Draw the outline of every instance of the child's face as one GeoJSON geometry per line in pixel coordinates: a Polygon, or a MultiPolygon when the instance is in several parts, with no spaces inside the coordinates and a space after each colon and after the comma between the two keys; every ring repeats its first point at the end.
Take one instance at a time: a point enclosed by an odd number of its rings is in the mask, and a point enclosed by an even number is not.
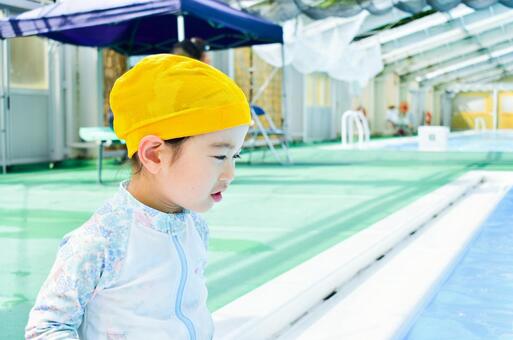
{"type": "Polygon", "coordinates": [[[162,196],[170,203],[197,212],[203,212],[211,208],[213,204],[222,200],[222,194],[228,187],[234,177],[235,162],[242,145],[249,126],[241,126],[189,138],[183,144],[176,159],[172,161],[173,150],[169,145],[166,149],[164,164],[171,164],[162,168],[158,177],[159,187],[162,196]]]}

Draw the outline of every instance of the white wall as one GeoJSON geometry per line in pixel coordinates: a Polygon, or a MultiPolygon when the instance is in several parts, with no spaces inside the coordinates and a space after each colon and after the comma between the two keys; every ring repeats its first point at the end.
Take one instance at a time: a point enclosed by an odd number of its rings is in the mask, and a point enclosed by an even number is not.
{"type": "Polygon", "coordinates": [[[374,123],[376,119],[375,98],[374,100],[375,92],[374,94],[375,88],[375,80],[371,79],[366,86],[360,93],[360,94],[352,97],[352,109],[356,109],[359,105],[360,106],[364,107],[367,112],[367,118],[368,116],[371,132],[372,133],[376,133],[376,127],[374,123]]]}
{"type": "Polygon", "coordinates": [[[341,131],[341,115],[348,110],[354,109],[355,107],[353,104],[353,97],[351,94],[349,84],[345,82],[332,79],[332,87],[333,93],[332,97],[333,101],[333,121],[332,138],[339,138],[341,131]]]}
{"type": "Polygon", "coordinates": [[[424,89],[424,100],[423,107],[422,111],[424,112],[428,111],[432,113],[432,125],[440,125],[441,120],[440,103],[439,98],[437,99],[434,92],[433,88],[429,87],[431,88],[424,89]]]}
{"type": "Polygon", "coordinates": [[[227,49],[229,50],[224,50],[208,52],[208,56],[210,60],[212,66],[220,70],[232,78],[234,77],[234,69],[233,65],[234,61],[234,54],[232,49],[227,49]]]}
{"type": "Polygon", "coordinates": [[[103,91],[101,91],[103,84],[103,77],[100,78],[99,70],[102,70],[101,75],[103,76],[102,60],[96,48],[78,47],[77,60],[77,76],[76,80],[77,92],[78,127],[91,126],[103,126],[103,113],[101,108],[103,107],[103,91]]]}
{"type": "Polygon", "coordinates": [[[64,103],[66,134],[67,154],[72,158],[85,152],[87,156],[91,156],[96,152],[96,148],[88,149],[82,149],[77,147],[81,142],[78,131],[80,127],[84,127],[103,126],[103,61],[100,54],[96,48],[81,47],[66,45],[64,48],[64,73],[63,77],[64,91],[64,103]]]}
{"type": "Polygon", "coordinates": [[[65,147],[66,143],[66,135],[64,97],[64,86],[63,82],[64,62],[64,46],[54,42],[50,44],[49,61],[49,74],[50,114],[51,137],[50,156],[53,161],[61,160],[65,158],[66,151],[65,147]]]}
{"type": "Polygon", "coordinates": [[[285,73],[286,102],[289,137],[293,140],[303,140],[304,102],[303,98],[304,84],[304,76],[297,71],[291,66],[286,66],[285,73]]]}
{"type": "Polygon", "coordinates": [[[375,114],[372,123],[372,133],[383,134],[388,133],[386,123],[386,110],[389,105],[394,105],[398,107],[400,100],[399,77],[394,73],[387,73],[375,78],[374,83],[374,110],[375,114]]]}

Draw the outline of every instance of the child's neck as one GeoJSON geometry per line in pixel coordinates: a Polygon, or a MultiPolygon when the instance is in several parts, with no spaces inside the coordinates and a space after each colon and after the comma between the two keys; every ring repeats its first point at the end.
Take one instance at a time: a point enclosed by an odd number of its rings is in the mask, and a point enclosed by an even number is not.
{"type": "Polygon", "coordinates": [[[183,211],[183,208],[171,202],[167,202],[161,194],[160,196],[159,190],[155,187],[154,183],[150,180],[141,175],[133,176],[128,185],[127,191],[140,202],[145,205],[165,213],[179,213],[183,211]]]}

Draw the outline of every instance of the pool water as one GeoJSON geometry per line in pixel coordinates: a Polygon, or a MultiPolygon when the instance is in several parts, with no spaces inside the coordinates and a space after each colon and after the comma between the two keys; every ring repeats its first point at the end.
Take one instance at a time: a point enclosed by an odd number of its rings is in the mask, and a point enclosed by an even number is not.
{"type": "Polygon", "coordinates": [[[513,190],[510,190],[483,224],[478,234],[467,249],[461,260],[456,266],[453,271],[435,294],[432,300],[421,313],[405,338],[409,340],[478,339],[513,339],[513,190]]]}
{"type": "MultiPolygon", "coordinates": [[[[477,132],[455,133],[450,134],[448,142],[448,151],[477,152],[513,152],[513,132],[509,131],[492,131],[488,132],[477,132]]],[[[405,138],[405,142],[401,144],[398,140],[397,143],[385,143],[383,147],[390,150],[418,150],[418,144],[416,140],[409,138],[405,138]]]]}

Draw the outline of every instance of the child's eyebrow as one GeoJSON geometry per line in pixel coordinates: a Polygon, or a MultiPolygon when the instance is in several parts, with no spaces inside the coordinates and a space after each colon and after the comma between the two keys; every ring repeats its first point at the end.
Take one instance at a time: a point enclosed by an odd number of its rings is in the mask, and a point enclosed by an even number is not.
{"type": "Polygon", "coordinates": [[[224,148],[235,149],[235,146],[233,144],[225,142],[217,142],[219,143],[214,143],[210,145],[210,147],[219,148],[224,148]]]}

